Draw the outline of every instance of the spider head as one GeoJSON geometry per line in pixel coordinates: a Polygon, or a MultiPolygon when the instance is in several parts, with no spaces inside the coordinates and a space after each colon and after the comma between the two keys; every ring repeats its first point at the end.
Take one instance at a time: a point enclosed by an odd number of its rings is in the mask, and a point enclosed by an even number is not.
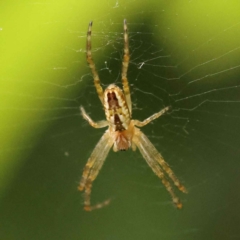
{"type": "Polygon", "coordinates": [[[114,142],[113,149],[115,152],[118,151],[125,151],[129,149],[131,147],[132,143],[132,139],[134,132],[135,128],[132,122],[130,122],[128,129],[123,131],[115,131],[114,134],[114,142]]]}
{"type": "Polygon", "coordinates": [[[128,138],[125,133],[127,131],[116,131],[115,134],[115,139],[113,147],[113,149],[115,152],[120,151],[125,151],[129,148],[131,147],[131,142],[128,138]]]}

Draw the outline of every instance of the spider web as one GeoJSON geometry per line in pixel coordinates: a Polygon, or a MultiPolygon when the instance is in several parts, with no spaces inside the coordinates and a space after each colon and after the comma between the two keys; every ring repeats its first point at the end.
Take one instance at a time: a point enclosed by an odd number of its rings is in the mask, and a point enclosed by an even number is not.
{"type": "Polygon", "coordinates": [[[86,3],[71,1],[23,1],[20,5],[2,4],[3,16],[0,26],[2,53],[1,94],[2,98],[0,109],[2,118],[1,171],[1,239],[87,239],[239,239],[239,204],[240,196],[238,188],[239,179],[240,105],[240,29],[239,4],[236,0],[225,3],[201,1],[177,1],[173,4],[166,1],[142,3],[134,1],[106,1],[86,3]],[[142,129],[159,151],[188,190],[188,194],[183,194],[174,189],[185,207],[180,211],[174,208],[171,198],[159,179],[154,174],[138,151],[110,152],[102,169],[93,185],[92,203],[100,202],[110,197],[112,201],[108,207],[91,213],[83,213],[83,195],[76,190],[84,166],[91,152],[103,133],[105,129],[93,129],[82,119],[79,109],[81,104],[95,121],[104,119],[104,113],[94,87],[90,70],[86,64],[85,55],[86,29],[90,20],[94,22],[92,32],[93,56],[103,87],[111,83],[121,86],[121,68],[123,52],[123,21],[125,17],[128,23],[131,59],[128,74],[133,106],[133,118],[142,120],[167,106],[171,106],[171,110],[142,129]]]}

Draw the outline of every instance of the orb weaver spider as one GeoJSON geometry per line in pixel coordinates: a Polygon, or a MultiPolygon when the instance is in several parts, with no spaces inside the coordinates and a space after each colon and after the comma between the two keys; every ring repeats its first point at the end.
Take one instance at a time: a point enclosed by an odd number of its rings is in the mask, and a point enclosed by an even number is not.
{"type": "Polygon", "coordinates": [[[99,98],[105,110],[106,119],[95,123],[86,112],[82,106],[80,108],[83,118],[94,128],[99,128],[108,127],[108,128],[103,135],[95,147],[85,166],[78,189],[81,191],[85,189],[84,200],[84,210],[89,211],[100,208],[109,204],[110,200],[92,206],[90,202],[92,183],[96,178],[108,154],[111,147],[113,146],[113,151],[126,150],[130,148],[134,151],[138,148],[144,158],[155,174],[159,177],[171,196],[174,203],[178,209],[182,209],[182,204],[174,192],[171,184],[168,179],[168,178],[172,180],[179,190],[185,193],[187,192],[185,188],[180,182],[162,156],[153,145],[144,133],[142,133],[138,127],[142,127],[159,117],[169,110],[169,107],[167,107],[149,117],[143,121],[135,120],[131,119],[132,111],[132,106],[129,86],[127,76],[127,72],[130,58],[129,51],[129,45],[127,25],[126,19],[124,22],[124,53],[122,65],[122,79],[123,91],[117,86],[113,84],[110,85],[103,91],[97,71],[92,57],[91,48],[91,38],[92,22],[89,23],[87,35],[86,54],[87,61],[92,72],[95,87],[99,98]]]}

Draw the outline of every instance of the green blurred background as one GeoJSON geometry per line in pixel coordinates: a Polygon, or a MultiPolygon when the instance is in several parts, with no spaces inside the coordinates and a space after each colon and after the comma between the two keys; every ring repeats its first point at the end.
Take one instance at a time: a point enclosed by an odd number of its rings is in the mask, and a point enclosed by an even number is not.
{"type": "Polygon", "coordinates": [[[173,1],[66,1],[10,1],[0,4],[0,122],[1,149],[0,153],[0,240],[27,239],[155,239],[239,239],[240,194],[239,190],[240,88],[240,28],[239,1],[173,1]],[[111,82],[120,82],[122,48],[122,25],[124,17],[128,21],[131,55],[129,78],[133,96],[134,118],[143,119],[167,105],[173,106],[171,112],[143,129],[189,190],[187,196],[176,191],[185,205],[181,211],[174,209],[169,195],[138,152],[131,151],[116,153],[111,151],[103,168],[93,186],[92,201],[97,202],[112,196],[113,201],[108,207],[89,213],[83,211],[82,194],[76,190],[84,166],[92,150],[104,131],[90,128],[80,115],[79,106],[83,105],[95,121],[105,117],[94,89],[90,72],[85,59],[86,32],[89,21],[93,19],[93,54],[104,87],[111,82]]]}

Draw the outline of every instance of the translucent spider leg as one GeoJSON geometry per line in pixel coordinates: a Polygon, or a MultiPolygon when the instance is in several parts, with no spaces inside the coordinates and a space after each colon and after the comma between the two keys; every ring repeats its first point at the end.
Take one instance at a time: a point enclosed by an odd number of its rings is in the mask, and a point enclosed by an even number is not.
{"type": "MultiPolygon", "coordinates": [[[[187,191],[186,189],[179,181],[169,166],[164,160],[160,154],[159,154],[155,148],[154,148],[156,153],[158,153],[158,157],[156,159],[163,169],[168,175],[172,180],[179,190],[185,193],[187,193],[187,191]]],[[[162,115],[167,111],[168,111],[170,107],[166,107],[159,112],[154,114],[148,118],[143,121],[133,120],[135,125],[139,127],[142,127],[146,125],[150,122],[154,120],[162,115]]],[[[143,133],[142,137],[147,144],[148,141],[148,143],[150,142],[148,138],[143,133]]]]}
{"type": "Polygon", "coordinates": [[[127,77],[127,73],[129,62],[130,57],[129,52],[129,45],[128,32],[126,19],[124,19],[124,53],[122,65],[122,79],[123,89],[130,114],[132,114],[132,107],[130,91],[127,77]]]}
{"type": "Polygon", "coordinates": [[[92,184],[93,180],[94,181],[98,174],[109,152],[109,151],[113,144],[113,139],[110,135],[108,130],[107,130],[98,143],[92,153],[85,166],[80,183],[78,189],[81,191],[85,189],[84,200],[84,208],[86,211],[90,211],[97,208],[100,208],[108,204],[109,204],[110,200],[105,201],[102,203],[92,206],[91,207],[90,199],[92,184]]]}
{"type": "Polygon", "coordinates": [[[86,53],[87,61],[92,72],[92,73],[94,80],[94,84],[100,100],[102,103],[103,105],[103,89],[102,89],[100,80],[96,69],[95,64],[92,58],[91,47],[91,38],[92,26],[93,22],[90,22],[89,25],[87,35],[86,53]]]}
{"type": "Polygon", "coordinates": [[[169,166],[165,161],[161,155],[157,150],[152,144],[145,134],[144,135],[141,131],[141,142],[144,143],[145,148],[149,151],[150,151],[153,157],[159,164],[162,168],[168,175],[169,177],[178,188],[181,191],[185,193],[187,193],[187,192],[186,188],[182,185],[175,175],[174,173],[169,166]]]}
{"type": "Polygon", "coordinates": [[[152,121],[158,118],[162,115],[167,111],[171,108],[170,107],[166,107],[160,111],[159,112],[154,114],[143,121],[136,120],[132,120],[134,121],[134,125],[138,127],[142,127],[146,125],[152,121]]]}
{"type": "Polygon", "coordinates": [[[166,188],[167,190],[170,194],[172,198],[174,203],[178,209],[182,209],[182,204],[180,200],[175,194],[170,183],[165,176],[165,175],[163,171],[164,169],[168,175],[173,181],[176,186],[182,191],[183,189],[185,190],[185,188],[175,176],[172,170],[167,166],[169,165],[164,165],[163,170],[160,166],[161,159],[165,162],[162,157],[161,155],[156,149],[144,133],[142,133],[139,129],[135,129],[135,135],[133,139],[133,141],[136,145],[147,162],[148,164],[152,169],[155,174],[161,179],[163,184],[166,188]]]}
{"type": "Polygon", "coordinates": [[[84,198],[84,210],[87,211],[91,211],[93,210],[102,208],[106,206],[110,203],[111,199],[108,199],[100,203],[96,204],[92,206],[90,202],[90,198],[92,185],[92,180],[90,179],[88,179],[86,183],[84,198]]]}

